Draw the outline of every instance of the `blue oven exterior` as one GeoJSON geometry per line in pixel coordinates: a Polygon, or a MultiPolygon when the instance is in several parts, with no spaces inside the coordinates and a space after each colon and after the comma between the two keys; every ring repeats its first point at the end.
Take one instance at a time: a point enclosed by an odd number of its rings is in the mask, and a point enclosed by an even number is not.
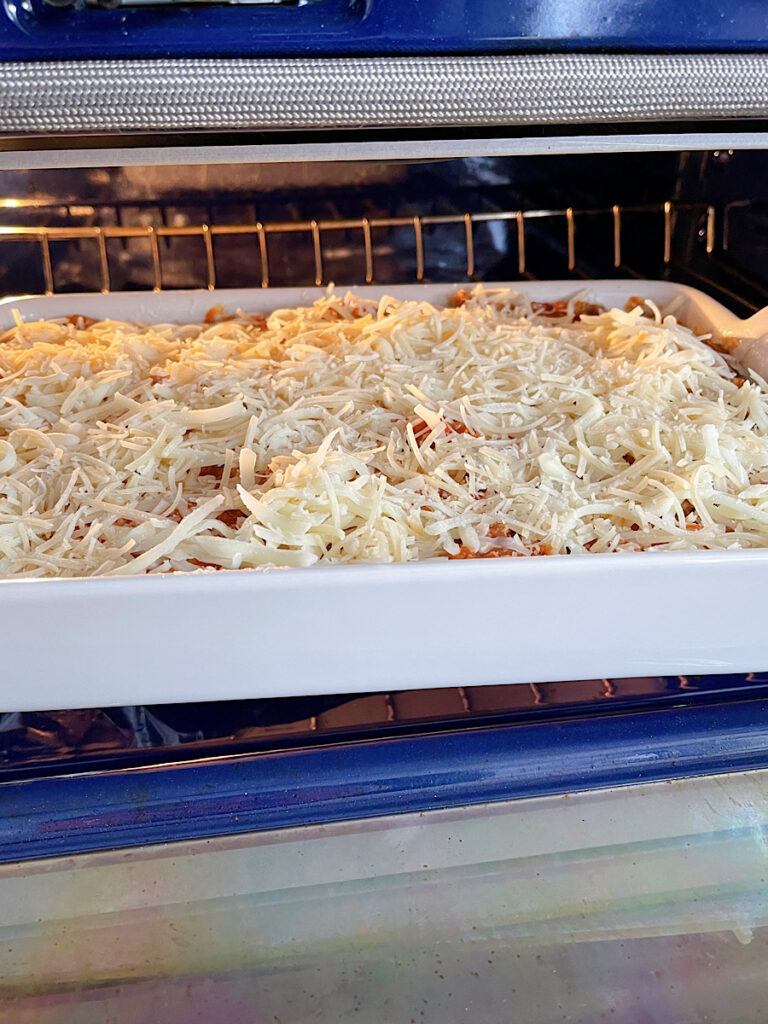
{"type": "Polygon", "coordinates": [[[333,741],[307,738],[294,747],[237,751],[233,746],[187,760],[178,751],[158,761],[88,765],[65,751],[59,763],[28,765],[0,744],[0,864],[147,845],[527,799],[690,778],[703,778],[768,769],[768,673],[747,676],[674,677],[642,681],[638,695],[530,708],[460,724],[446,719],[435,732],[426,723],[384,735],[338,734],[333,741]]]}
{"type": "Polygon", "coordinates": [[[296,4],[182,3],[135,4],[108,8],[86,6],[85,0],[77,0],[69,6],[56,6],[43,0],[4,0],[0,29],[0,61],[116,58],[249,57],[280,56],[497,54],[518,52],[617,51],[629,52],[764,51],[768,46],[768,8],[761,2],[732,3],[727,0],[688,0],[674,4],[659,0],[504,0],[485,4],[475,0],[307,0],[296,4]]]}

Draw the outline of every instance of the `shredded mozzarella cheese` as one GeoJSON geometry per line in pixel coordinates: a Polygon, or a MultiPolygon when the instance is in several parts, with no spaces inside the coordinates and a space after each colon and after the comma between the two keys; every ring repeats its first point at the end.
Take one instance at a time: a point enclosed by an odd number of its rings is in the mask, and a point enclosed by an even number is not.
{"type": "Polygon", "coordinates": [[[244,314],[213,324],[147,326],[73,318],[17,325],[0,337],[0,576],[20,577],[84,576],[222,568],[403,561],[448,556],[768,547],[768,396],[759,377],[742,383],[726,360],[680,323],[651,306],[575,316],[576,305],[545,309],[518,293],[477,289],[452,310],[388,297],[378,302],[329,294],[310,308],[278,310],[267,319],[244,314]]]}

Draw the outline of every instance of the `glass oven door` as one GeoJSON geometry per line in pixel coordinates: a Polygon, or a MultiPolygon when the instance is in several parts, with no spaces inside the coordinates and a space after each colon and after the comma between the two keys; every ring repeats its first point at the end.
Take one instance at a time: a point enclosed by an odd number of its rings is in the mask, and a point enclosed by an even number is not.
{"type": "Polygon", "coordinates": [[[530,1022],[620,1020],[626,1024],[761,1021],[768,992],[768,847],[768,769],[486,804],[7,864],[0,869],[0,974],[3,997],[0,1018],[20,1024],[179,1022],[258,1021],[294,1024],[310,1020],[457,1022],[473,1020],[530,1022]]]}

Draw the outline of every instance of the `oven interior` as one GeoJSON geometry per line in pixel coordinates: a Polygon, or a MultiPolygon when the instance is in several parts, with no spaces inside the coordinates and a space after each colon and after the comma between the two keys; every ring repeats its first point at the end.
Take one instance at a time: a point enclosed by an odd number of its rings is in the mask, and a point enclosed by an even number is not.
{"type": "Polygon", "coordinates": [[[106,168],[0,172],[0,291],[3,295],[205,288],[377,284],[535,279],[668,278],[704,289],[744,316],[768,303],[765,221],[768,214],[767,151],[705,151],[465,158],[429,161],[354,161],[106,168]]]}
{"type": "MultiPolygon", "coordinates": [[[[744,317],[768,303],[768,150],[721,151],[481,157],[448,160],[368,161],[157,166],[0,172],[0,295],[71,293],[81,292],[288,286],[543,279],[666,278],[701,288],[744,317]]],[[[135,765],[235,751],[271,749],[550,716],[619,711],[644,701],[682,703],[768,686],[768,676],[680,677],[444,690],[400,693],[394,677],[390,693],[306,699],[0,715],[0,776],[5,779],[114,765],[135,765]]]]}

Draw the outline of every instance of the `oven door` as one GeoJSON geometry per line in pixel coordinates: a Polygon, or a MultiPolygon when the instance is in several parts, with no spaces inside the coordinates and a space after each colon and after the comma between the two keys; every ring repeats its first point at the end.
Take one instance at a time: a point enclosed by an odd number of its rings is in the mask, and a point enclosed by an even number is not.
{"type": "Polygon", "coordinates": [[[453,1022],[504,1020],[590,1022],[614,1016],[626,1024],[645,1024],[716,1020],[721,1024],[760,1022],[768,991],[768,903],[765,884],[765,837],[768,826],[768,770],[760,770],[364,819],[8,864],[0,870],[0,983],[5,1011],[15,1024],[100,1024],[107,1019],[133,1024],[161,1017],[170,1024],[198,1019],[297,1022],[321,1020],[453,1022]]]}

